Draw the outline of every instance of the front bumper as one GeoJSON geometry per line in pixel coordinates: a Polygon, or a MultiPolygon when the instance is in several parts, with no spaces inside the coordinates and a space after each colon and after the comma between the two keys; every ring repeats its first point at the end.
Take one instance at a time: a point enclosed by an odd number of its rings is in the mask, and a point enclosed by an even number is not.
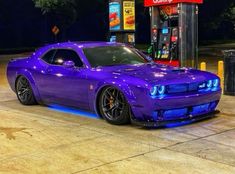
{"type": "Polygon", "coordinates": [[[197,93],[191,93],[184,95],[176,95],[168,96],[158,99],[160,98],[145,100],[139,100],[139,105],[132,105],[131,110],[132,108],[133,118],[131,119],[134,124],[141,125],[147,127],[158,127],[170,123],[190,121],[195,121],[207,118],[214,112],[219,102],[221,95],[221,89],[214,91],[209,91],[197,93]]]}
{"type": "Polygon", "coordinates": [[[195,122],[202,120],[211,118],[217,116],[215,115],[219,113],[219,111],[215,110],[217,111],[212,111],[208,113],[200,115],[195,116],[193,117],[189,115],[189,116],[184,118],[172,120],[153,121],[140,121],[134,118],[131,118],[131,123],[137,126],[139,126],[149,128],[165,127],[177,126],[178,125],[187,124],[195,122]]]}

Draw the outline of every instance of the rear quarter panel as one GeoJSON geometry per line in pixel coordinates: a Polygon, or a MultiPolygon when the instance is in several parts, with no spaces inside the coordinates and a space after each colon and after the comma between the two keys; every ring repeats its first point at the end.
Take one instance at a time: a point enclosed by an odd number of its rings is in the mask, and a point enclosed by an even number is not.
{"type": "Polygon", "coordinates": [[[10,60],[7,66],[6,75],[7,73],[7,79],[10,86],[13,91],[15,92],[15,82],[20,70],[22,70],[28,67],[24,67],[29,58],[25,57],[21,58],[19,58],[10,60]]]}
{"type": "Polygon", "coordinates": [[[22,75],[23,76],[27,78],[30,83],[31,86],[37,101],[38,101],[39,103],[40,99],[39,93],[35,84],[35,82],[32,73],[31,69],[33,68],[35,63],[35,59],[34,59],[30,57],[25,57],[21,58],[13,59],[8,63],[7,68],[7,73],[6,71],[8,82],[11,88],[15,93],[16,91],[15,86],[17,78],[22,75]]]}

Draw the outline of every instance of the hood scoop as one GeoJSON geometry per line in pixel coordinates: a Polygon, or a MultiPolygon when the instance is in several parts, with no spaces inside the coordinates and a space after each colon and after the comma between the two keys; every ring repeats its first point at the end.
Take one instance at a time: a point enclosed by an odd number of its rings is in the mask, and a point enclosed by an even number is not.
{"type": "Polygon", "coordinates": [[[183,73],[187,71],[187,69],[185,68],[176,68],[171,70],[173,71],[171,72],[179,73],[183,73]]]}
{"type": "Polygon", "coordinates": [[[137,70],[133,69],[129,69],[131,68],[127,69],[120,69],[113,71],[117,73],[126,72],[132,72],[137,70]]]}

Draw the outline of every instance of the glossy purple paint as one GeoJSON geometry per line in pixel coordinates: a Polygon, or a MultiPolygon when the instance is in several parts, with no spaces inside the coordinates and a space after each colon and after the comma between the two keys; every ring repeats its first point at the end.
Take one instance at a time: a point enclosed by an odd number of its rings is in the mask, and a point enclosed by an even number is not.
{"type": "MultiPolygon", "coordinates": [[[[164,121],[164,117],[157,115],[167,110],[182,108],[189,108],[207,103],[216,102],[216,106],[221,96],[221,87],[208,90],[198,90],[184,93],[168,94],[161,96],[152,97],[149,93],[151,87],[155,85],[170,85],[199,83],[218,78],[215,74],[192,69],[186,69],[181,71],[169,66],[157,64],[126,65],[94,68],[91,67],[83,52],[82,48],[101,46],[117,46],[124,45],[120,43],[90,42],[82,42],[78,43],[72,42],[68,42],[51,45],[41,48],[27,58],[11,60],[8,65],[7,72],[7,77],[12,90],[15,91],[15,80],[21,75],[25,76],[29,81],[31,85],[37,101],[42,104],[57,104],[75,107],[86,110],[98,113],[97,108],[97,99],[102,88],[109,86],[113,86],[122,91],[131,108],[133,115],[133,120],[140,123],[153,122],[157,123],[164,121]],[[59,48],[75,50],[85,65],[83,68],[71,68],[70,65],[66,66],[50,65],[44,62],[41,58],[48,50],[59,48]]],[[[213,111],[215,107],[213,108],[202,114],[206,114],[213,111]]],[[[189,113],[186,118],[191,119],[191,115],[189,113]]],[[[178,120],[182,119],[179,116],[178,120]]]]}

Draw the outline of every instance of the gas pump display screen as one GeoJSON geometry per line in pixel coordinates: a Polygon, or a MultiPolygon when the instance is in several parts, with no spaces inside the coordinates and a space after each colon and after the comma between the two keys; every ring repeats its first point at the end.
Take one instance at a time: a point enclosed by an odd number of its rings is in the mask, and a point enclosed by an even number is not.
{"type": "Polygon", "coordinates": [[[162,30],[162,34],[168,34],[169,33],[169,29],[167,28],[163,28],[162,30]]]}

